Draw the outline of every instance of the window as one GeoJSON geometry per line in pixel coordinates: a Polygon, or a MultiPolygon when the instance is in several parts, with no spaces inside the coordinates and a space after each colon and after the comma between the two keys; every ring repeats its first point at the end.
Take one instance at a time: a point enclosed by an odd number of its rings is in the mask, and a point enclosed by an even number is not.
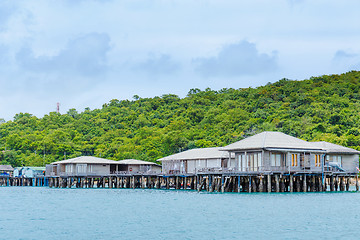
{"type": "Polygon", "coordinates": [[[68,164],[66,165],[65,166],[65,172],[69,173],[73,172],[73,165],[72,164],[68,164]]]}
{"type": "Polygon", "coordinates": [[[241,171],[259,171],[261,166],[262,166],[262,157],[261,153],[247,153],[246,155],[243,153],[238,155],[238,169],[241,171]]]}
{"type": "Polygon", "coordinates": [[[86,173],[87,165],[88,164],[78,164],[76,165],[77,169],[77,173],[86,173]]]}
{"type": "Polygon", "coordinates": [[[335,162],[339,164],[341,167],[342,163],[342,156],[338,155],[327,155],[327,160],[330,160],[330,162],[335,162]]]}
{"type": "Polygon", "coordinates": [[[321,156],[318,154],[316,154],[315,157],[315,167],[320,167],[321,165],[321,156]]]}
{"type": "Polygon", "coordinates": [[[271,166],[279,167],[281,166],[281,162],[283,158],[282,155],[283,154],[277,153],[271,153],[271,166]]]}
{"type": "Polygon", "coordinates": [[[238,164],[238,169],[241,171],[246,171],[247,166],[247,162],[245,158],[245,154],[241,154],[238,157],[239,162],[238,160],[238,162],[239,166],[238,164]]]}
{"type": "Polygon", "coordinates": [[[291,166],[293,167],[297,167],[298,165],[298,154],[291,154],[291,166]]]}

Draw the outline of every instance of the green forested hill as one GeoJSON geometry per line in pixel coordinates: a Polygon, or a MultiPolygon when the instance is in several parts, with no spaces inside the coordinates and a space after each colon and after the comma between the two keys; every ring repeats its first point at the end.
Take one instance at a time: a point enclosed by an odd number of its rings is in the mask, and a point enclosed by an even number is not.
{"type": "Polygon", "coordinates": [[[360,150],[360,72],[353,71],[346,74],[316,77],[301,81],[294,81],[283,79],[275,83],[256,88],[211,90],[191,89],[185,98],[170,94],[152,98],[139,98],[135,95],[135,101],[123,100],[113,100],[103,105],[101,109],[89,110],[79,113],[74,109],[70,109],[66,114],[50,113],[41,119],[26,113],[17,114],[12,121],[0,124],[0,160],[2,164],[9,163],[14,166],[25,165],[40,166],[47,163],[66,158],[82,155],[94,155],[116,160],[131,158],[153,161],[161,157],[183,150],[198,147],[223,146],[264,130],[276,130],[307,140],[323,140],[351,147],[360,150]]]}

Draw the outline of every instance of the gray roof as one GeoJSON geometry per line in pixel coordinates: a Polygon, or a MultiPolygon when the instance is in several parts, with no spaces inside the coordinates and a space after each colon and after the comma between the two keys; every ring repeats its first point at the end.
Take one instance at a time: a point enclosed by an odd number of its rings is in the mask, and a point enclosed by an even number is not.
{"type": "Polygon", "coordinates": [[[140,160],[132,159],[127,159],[123,160],[117,161],[117,164],[136,165],[152,165],[161,166],[153,162],[144,161],[140,160]]]}
{"type": "Polygon", "coordinates": [[[274,132],[266,131],[261,133],[260,133],[229,145],[225,147],[224,146],[224,150],[230,151],[239,150],[263,149],[271,148],[276,149],[296,149],[317,150],[321,150],[321,147],[316,146],[311,143],[288,135],[280,132],[274,132]]]}
{"type": "Polygon", "coordinates": [[[187,160],[206,159],[214,159],[227,158],[229,157],[229,153],[225,151],[220,151],[224,148],[218,147],[214,147],[212,148],[202,148],[192,149],[178,153],[159,159],[157,161],[178,160],[187,160]]]}
{"type": "Polygon", "coordinates": [[[117,161],[101,158],[90,156],[82,156],[78,157],[61,161],[50,163],[54,165],[59,164],[117,164],[117,161]]]}
{"type": "Polygon", "coordinates": [[[323,141],[319,141],[321,142],[313,142],[311,143],[319,147],[320,147],[328,153],[337,153],[354,154],[359,154],[360,152],[354,149],[350,148],[335,144],[323,141]]]}
{"type": "Polygon", "coordinates": [[[10,165],[0,165],[0,171],[12,171],[15,169],[10,165]]]}

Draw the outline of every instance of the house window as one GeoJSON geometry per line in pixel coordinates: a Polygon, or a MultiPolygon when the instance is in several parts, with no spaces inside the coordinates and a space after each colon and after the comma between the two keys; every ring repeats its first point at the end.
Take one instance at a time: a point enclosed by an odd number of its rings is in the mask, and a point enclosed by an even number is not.
{"type": "Polygon", "coordinates": [[[283,160],[282,154],[280,153],[271,153],[271,166],[278,167],[282,166],[281,165],[281,161],[283,160]]]}
{"type": "Polygon", "coordinates": [[[65,172],[70,173],[74,172],[73,171],[73,165],[71,164],[67,164],[69,165],[65,165],[65,172]]]}
{"type": "Polygon", "coordinates": [[[238,169],[241,171],[246,171],[247,167],[247,162],[245,158],[245,154],[240,154],[238,157],[238,169]]]}
{"type": "Polygon", "coordinates": [[[261,166],[262,166],[262,157],[261,153],[247,153],[246,155],[242,153],[238,155],[238,169],[241,171],[259,171],[261,166]]]}
{"type": "Polygon", "coordinates": [[[320,167],[321,165],[321,156],[318,154],[316,154],[315,157],[315,167],[320,167]]]}
{"type": "Polygon", "coordinates": [[[291,154],[291,166],[293,167],[297,167],[298,165],[298,154],[291,154]]]}
{"type": "Polygon", "coordinates": [[[86,173],[87,164],[77,164],[77,173],[86,173]]]}
{"type": "Polygon", "coordinates": [[[342,163],[342,156],[338,155],[328,155],[326,156],[327,160],[327,161],[334,162],[338,163],[341,167],[342,163]]]}

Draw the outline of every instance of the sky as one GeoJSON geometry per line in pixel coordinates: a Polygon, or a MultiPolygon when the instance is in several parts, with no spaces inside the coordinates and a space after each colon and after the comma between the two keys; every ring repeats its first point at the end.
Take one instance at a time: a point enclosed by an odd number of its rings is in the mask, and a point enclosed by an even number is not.
{"type": "Polygon", "coordinates": [[[41,117],[56,110],[57,103],[60,102],[60,113],[64,114],[73,107],[81,113],[87,106],[91,109],[100,108],[112,99],[133,99],[134,94],[143,98],[172,93],[184,98],[191,88],[211,89],[256,87],[285,78],[299,80],[326,74],[336,74],[360,69],[360,1],[310,0],[157,0],[0,0],[0,118],[11,121],[16,113],[25,112],[41,117]]]}

